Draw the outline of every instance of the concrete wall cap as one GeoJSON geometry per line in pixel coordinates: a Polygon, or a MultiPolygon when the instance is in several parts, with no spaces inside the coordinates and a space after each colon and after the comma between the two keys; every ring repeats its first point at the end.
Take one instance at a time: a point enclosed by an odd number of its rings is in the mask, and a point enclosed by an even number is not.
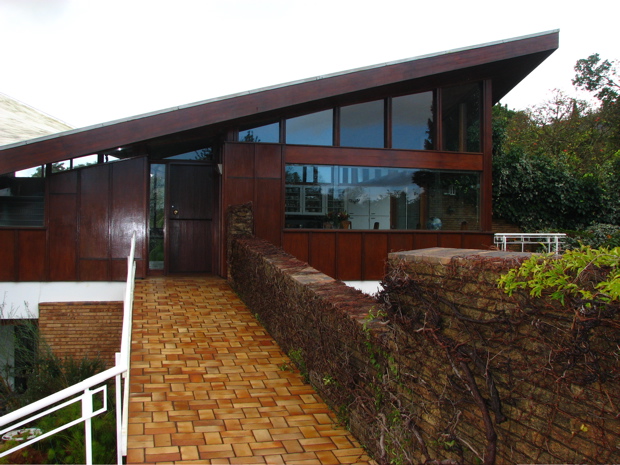
{"type": "Polygon", "coordinates": [[[389,260],[401,260],[415,262],[424,262],[436,264],[448,264],[453,259],[458,258],[462,259],[469,258],[501,258],[505,259],[526,258],[532,255],[530,252],[506,252],[494,250],[465,249],[436,247],[430,248],[398,252],[393,252],[389,254],[389,260]]]}

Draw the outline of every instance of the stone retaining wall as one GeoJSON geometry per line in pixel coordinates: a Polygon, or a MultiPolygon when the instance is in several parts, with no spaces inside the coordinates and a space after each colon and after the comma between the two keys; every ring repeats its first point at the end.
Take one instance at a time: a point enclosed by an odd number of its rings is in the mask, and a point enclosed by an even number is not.
{"type": "Polygon", "coordinates": [[[522,309],[533,302],[523,296],[509,298],[495,286],[497,276],[523,259],[525,254],[454,249],[430,249],[391,255],[381,303],[317,271],[267,242],[246,235],[231,241],[229,256],[229,279],[234,289],[343,421],[380,463],[419,463],[436,460],[446,463],[608,463],[620,460],[620,391],[617,380],[579,381],[577,371],[566,374],[578,382],[569,382],[542,359],[549,357],[558,338],[573,314],[562,314],[538,301],[539,307],[522,309]]]}

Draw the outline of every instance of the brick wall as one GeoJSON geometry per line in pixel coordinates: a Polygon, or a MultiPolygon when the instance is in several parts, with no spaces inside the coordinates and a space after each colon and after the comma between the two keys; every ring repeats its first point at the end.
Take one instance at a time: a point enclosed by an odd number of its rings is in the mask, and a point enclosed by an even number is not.
{"type": "Polygon", "coordinates": [[[120,350],[123,313],[123,302],[61,302],[59,303],[39,303],[39,326],[40,334],[56,356],[63,358],[72,357],[76,359],[100,357],[109,368],[115,365],[115,353],[120,350]]]}
{"type": "Polygon", "coordinates": [[[522,231],[520,227],[509,222],[503,219],[493,218],[492,225],[492,231],[495,233],[521,233],[522,231]]]}
{"type": "Polygon", "coordinates": [[[551,363],[561,347],[563,334],[570,331],[572,316],[519,296],[509,299],[495,284],[497,276],[523,259],[523,254],[438,249],[392,254],[382,304],[324,275],[272,245],[254,238],[245,237],[232,240],[229,255],[231,285],[348,427],[380,463],[421,463],[435,460],[447,463],[608,463],[620,461],[620,391],[617,379],[583,380],[589,366],[566,367],[564,373],[551,363]]]}

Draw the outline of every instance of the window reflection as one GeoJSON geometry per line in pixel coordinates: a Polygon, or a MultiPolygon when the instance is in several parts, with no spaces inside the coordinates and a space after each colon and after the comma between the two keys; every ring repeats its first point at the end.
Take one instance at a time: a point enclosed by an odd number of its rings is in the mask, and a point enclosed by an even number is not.
{"type": "Polygon", "coordinates": [[[450,171],[389,168],[340,166],[320,167],[309,165],[286,165],[285,220],[287,228],[315,228],[330,229],[337,228],[366,229],[479,230],[479,173],[450,171]]]}
{"type": "Polygon", "coordinates": [[[207,162],[214,161],[214,152],[213,147],[207,147],[205,148],[191,151],[167,157],[165,159],[186,160],[203,161],[207,162]]]}
{"type": "Polygon", "coordinates": [[[164,266],[164,236],[165,214],[165,183],[166,165],[160,164],[152,164],[150,173],[149,218],[149,269],[154,270],[163,270],[164,266]]]}
{"type": "Polygon", "coordinates": [[[333,144],[333,109],[323,111],[292,118],[286,120],[286,143],[291,144],[310,145],[329,146],[333,144]]]}
{"type": "Polygon", "coordinates": [[[392,147],[400,149],[421,150],[430,150],[434,149],[433,93],[434,92],[426,92],[422,93],[392,98],[392,147]]]}
{"type": "Polygon", "coordinates": [[[384,147],[384,100],[379,100],[370,102],[342,107],[340,111],[340,146],[359,147],[380,148],[384,147]]]}
{"type": "Polygon", "coordinates": [[[44,200],[44,179],[42,175],[43,170],[41,166],[30,170],[26,170],[16,173],[0,176],[0,226],[25,227],[40,227],[44,225],[44,213],[45,209],[44,200]]]}
{"type": "Polygon", "coordinates": [[[480,83],[470,84],[442,89],[442,119],[443,149],[448,151],[469,152],[481,152],[481,130],[480,125],[481,91],[480,83]]]}
{"type": "Polygon", "coordinates": [[[275,143],[280,143],[280,124],[277,122],[270,124],[251,128],[239,132],[238,140],[241,142],[252,142],[275,143]]]}
{"type": "Polygon", "coordinates": [[[92,155],[88,155],[72,159],[72,168],[76,168],[81,167],[93,165],[98,163],[98,155],[94,154],[92,155]]]}

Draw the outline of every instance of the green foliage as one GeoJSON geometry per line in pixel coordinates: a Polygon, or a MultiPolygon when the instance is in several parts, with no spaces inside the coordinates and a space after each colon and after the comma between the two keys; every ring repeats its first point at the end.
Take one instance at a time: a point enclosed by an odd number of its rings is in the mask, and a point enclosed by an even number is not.
{"type": "Polygon", "coordinates": [[[529,231],[560,229],[580,229],[597,220],[603,222],[601,207],[604,197],[604,192],[593,176],[579,176],[566,164],[560,161],[554,161],[542,155],[529,155],[519,149],[513,148],[508,152],[495,155],[493,161],[493,178],[494,216],[505,219],[529,231]]]}
{"type": "Polygon", "coordinates": [[[25,381],[25,386],[2,392],[3,398],[0,398],[0,403],[4,403],[12,410],[22,407],[52,394],[105,370],[105,363],[99,358],[88,359],[60,358],[53,353],[50,348],[40,336],[37,325],[30,321],[15,328],[19,334],[15,342],[15,358],[21,361],[20,366],[12,369],[6,374],[25,381]]]}
{"type": "Polygon", "coordinates": [[[578,61],[575,67],[576,75],[573,85],[594,93],[599,102],[581,100],[557,91],[549,101],[522,111],[514,111],[497,104],[493,109],[494,197],[494,215],[516,224],[523,229],[533,231],[556,229],[582,229],[594,223],[620,224],[620,101],[620,80],[612,62],[603,60],[597,54],[578,61]]]}
{"type": "Polygon", "coordinates": [[[591,92],[596,92],[595,96],[600,100],[604,102],[616,102],[619,96],[620,84],[616,82],[619,78],[612,62],[608,60],[601,61],[599,53],[588,56],[588,58],[578,60],[575,66],[576,75],[572,82],[576,87],[584,89],[591,92]]]}
{"type": "Polygon", "coordinates": [[[620,247],[620,227],[612,224],[600,224],[596,223],[583,230],[577,231],[564,231],[567,235],[564,245],[564,249],[575,249],[585,245],[593,248],[599,248],[604,247],[609,248],[620,247]]]}
{"type": "Polygon", "coordinates": [[[567,251],[559,258],[552,255],[534,256],[522,263],[520,267],[509,271],[499,279],[499,286],[505,290],[510,295],[518,289],[529,290],[531,296],[540,297],[545,295],[564,304],[568,297],[583,301],[589,306],[592,301],[607,303],[620,300],[620,246],[613,249],[602,248],[598,249],[585,246],[578,249],[567,251]]]}
{"type": "MultiPolygon", "coordinates": [[[[8,383],[3,384],[0,401],[10,412],[41,399],[105,370],[105,363],[99,358],[90,359],[58,358],[39,335],[37,324],[28,322],[17,327],[19,335],[16,339],[15,357],[21,361],[19,369],[12,368],[4,376],[11,376],[25,381],[23,386],[12,389],[8,383]]],[[[8,456],[8,463],[38,463],[71,464],[85,463],[84,424],[80,423],[8,456]]],[[[109,409],[91,420],[93,431],[93,463],[116,463],[116,425],[113,389],[109,388],[107,403],[109,409]]],[[[31,427],[36,427],[45,432],[66,424],[80,417],[81,404],[77,402],[40,419],[31,427]]],[[[95,396],[93,401],[95,410],[102,406],[103,399],[99,396],[95,396]]]]}
{"type": "Polygon", "coordinates": [[[306,363],[304,358],[303,351],[300,347],[299,349],[294,349],[289,351],[288,355],[291,360],[297,367],[300,371],[300,373],[304,379],[305,383],[309,381],[309,375],[306,363]]]}

